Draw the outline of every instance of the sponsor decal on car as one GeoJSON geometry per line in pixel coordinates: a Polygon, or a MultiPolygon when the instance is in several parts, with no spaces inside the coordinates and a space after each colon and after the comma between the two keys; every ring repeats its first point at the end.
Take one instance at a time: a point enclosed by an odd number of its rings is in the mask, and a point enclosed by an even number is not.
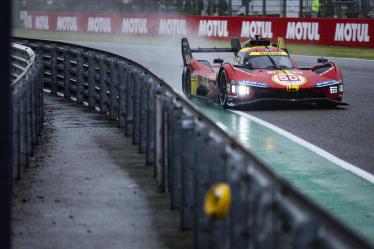
{"type": "Polygon", "coordinates": [[[324,87],[333,85],[341,83],[339,82],[341,81],[333,80],[329,80],[327,81],[321,82],[317,82],[315,86],[318,87],[324,87]]]}
{"type": "Polygon", "coordinates": [[[257,82],[249,80],[242,80],[238,82],[240,84],[249,86],[258,87],[267,88],[268,86],[268,84],[266,83],[261,82],[257,82]]]}
{"type": "Polygon", "coordinates": [[[287,53],[285,52],[250,52],[249,55],[256,56],[262,56],[266,55],[279,56],[287,55],[287,53]]]}
{"type": "Polygon", "coordinates": [[[293,74],[290,72],[283,71],[285,72],[283,73],[279,73],[275,75],[272,76],[272,80],[276,83],[285,86],[298,86],[302,85],[306,83],[306,78],[302,75],[297,74],[293,74]]]}

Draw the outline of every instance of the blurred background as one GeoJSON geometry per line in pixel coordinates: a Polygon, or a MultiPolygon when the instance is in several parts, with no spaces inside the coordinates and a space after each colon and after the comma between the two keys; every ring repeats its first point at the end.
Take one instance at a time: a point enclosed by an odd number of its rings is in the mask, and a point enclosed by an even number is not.
{"type": "Polygon", "coordinates": [[[320,17],[343,18],[374,18],[374,0],[13,0],[14,5],[13,9],[17,14],[20,10],[43,12],[77,12],[106,13],[110,12],[127,13],[158,13],[176,15],[210,15],[255,16],[294,17],[320,17]]]}

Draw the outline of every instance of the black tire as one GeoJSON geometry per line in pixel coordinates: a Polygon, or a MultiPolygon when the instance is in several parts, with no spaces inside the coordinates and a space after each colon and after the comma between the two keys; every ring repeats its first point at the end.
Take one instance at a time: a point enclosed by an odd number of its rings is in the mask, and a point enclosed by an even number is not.
{"type": "Polygon", "coordinates": [[[225,71],[223,71],[220,76],[219,79],[219,92],[218,101],[220,105],[224,108],[226,108],[228,107],[227,102],[227,79],[225,71]]]}
{"type": "Polygon", "coordinates": [[[186,96],[188,98],[192,97],[191,96],[191,74],[189,70],[187,69],[184,73],[182,79],[182,88],[183,92],[186,96]]]}

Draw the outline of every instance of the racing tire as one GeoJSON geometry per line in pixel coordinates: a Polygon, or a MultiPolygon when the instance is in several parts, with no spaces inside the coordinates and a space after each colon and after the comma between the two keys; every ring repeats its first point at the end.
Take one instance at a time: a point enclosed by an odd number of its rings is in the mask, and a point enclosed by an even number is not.
{"type": "Polygon", "coordinates": [[[182,88],[183,92],[188,99],[191,97],[191,74],[189,70],[187,69],[184,73],[182,79],[182,88]]]}
{"type": "Polygon", "coordinates": [[[227,89],[227,77],[225,72],[223,71],[220,76],[219,81],[219,92],[218,101],[220,105],[224,108],[226,108],[228,107],[227,102],[228,104],[227,89]]]}

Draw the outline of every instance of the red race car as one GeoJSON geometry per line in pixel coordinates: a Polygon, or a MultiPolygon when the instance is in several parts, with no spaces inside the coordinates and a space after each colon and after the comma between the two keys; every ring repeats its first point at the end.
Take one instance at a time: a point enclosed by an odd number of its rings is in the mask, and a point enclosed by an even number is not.
{"type": "Polygon", "coordinates": [[[184,68],[182,78],[182,90],[187,97],[196,96],[207,97],[215,100],[224,107],[239,107],[256,103],[273,102],[312,103],[322,107],[334,107],[347,104],[342,102],[343,92],[343,81],[341,72],[337,65],[322,58],[318,59],[317,64],[310,68],[301,68],[291,59],[285,46],[282,38],[278,39],[278,44],[274,45],[268,40],[261,39],[257,37],[248,41],[242,46],[237,38],[231,38],[231,48],[201,48],[191,49],[188,42],[187,38],[182,38],[182,55],[184,63],[184,68]],[[212,53],[229,52],[235,54],[235,64],[228,63],[219,58],[214,59],[213,65],[206,60],[196,60],[191,53],[212,53]]]}

